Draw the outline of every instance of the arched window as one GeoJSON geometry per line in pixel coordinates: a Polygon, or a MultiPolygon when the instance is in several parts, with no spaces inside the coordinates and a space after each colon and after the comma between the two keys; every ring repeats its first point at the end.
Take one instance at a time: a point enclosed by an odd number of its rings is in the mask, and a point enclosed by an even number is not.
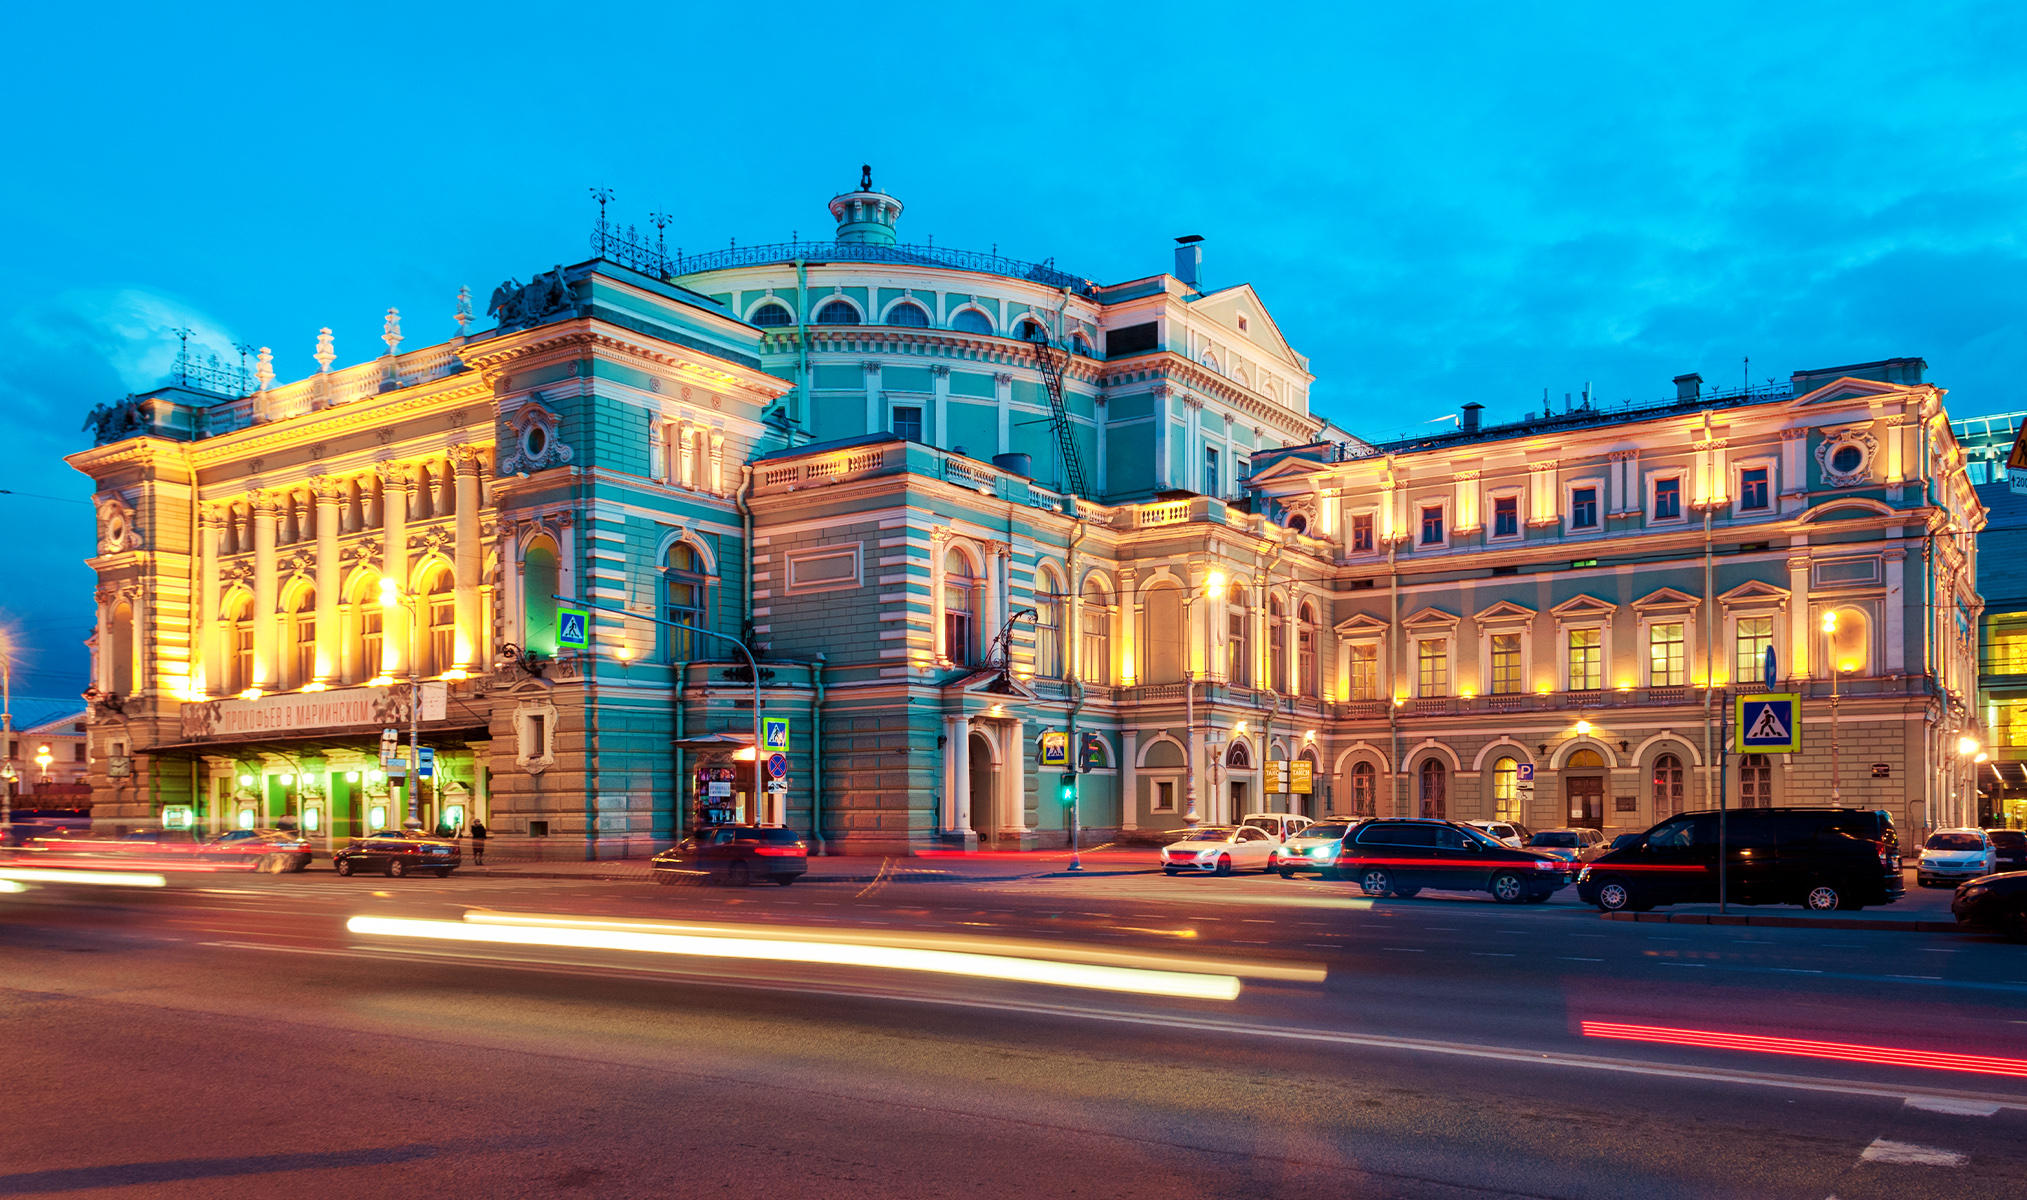
{"type": "Polygon", "coordinates": [[[887,311],[886,321],[887,325],[915,328],[926,328],[929,324],[929,314],[919,305],[909,302],[897,303],[887,311]]]}
{"type": "Polygon", "coordinates": [[[820,325],[857,325],[861,323],[858,311],[851,303],[843,300],[832,300],[823,305],[818,311],[814,323],[820,325]]]}
{"type": "Polygon", "coordinates": [[[1220,365],[1218,360],[1214,354],[1207,351],[1203,356],[1203,363],[1206,367],[1214,372],[1222,373],[1220,365]]]}
{"type": "Polygon", "coordinates": [[[1070,340],[1070,348],[1072,353],[1079,356],[1092,357],[1093,353],[1090,343],[1080,332],[1079,334],[1073,334],[1070,340]]]}
{"type": "Polygon", "coordinates": [[[1353,764],[1350,774],[1352,814],[1356,816],[1375,816],[1376,798],[1376,768],[1371,762],[1361,761],[1353,764]]]}
{"type": "Polygon", "coordinates": [[[1180,590],[1172,586],[1161,586],[1148,590],[1144,607],[1143,654],[1145,665],[1142,681],[1151,685],[1184,682],[1184,614],[1180,590]]]}
{"type": "Polygon", "coordinates": [[[421,676],[440,675],[456,667],[456,637],[454,573],[446,568],[435,572],[425,591],[422,604],[427,623],[426,637],[420,640],[428,655],[427,661],[417,666],[421,676]]]}
{"type": "Polygon", "coordinates": [[[957,313],[950,324],[953,331],[983,335],[993,335],[994,328],[989,318],[982,312],[976,309],[967,308],[957,313]]]}
{"type": "Polygon", "coordinates": [[[1225,764],[1228,768],[1248,770],[1252,767],[1249,749],[1246,742],[1236,740],[1231,743],[1226,755],[1225,764]]]}
{"type": "Polygon", "coordinates": [[[950,663],[961,666],[973,665],[976,654],[976,613],[977,583],[968,560],[961,552],[954,550],[947,551],[944,566],[944,652],[950,663]]]}
{"type": "Polygon", "coordinates": [[[1045,340],[1047,336],[1045,327],[1031,319],[1023,319],[1018,324],[1015,335],[1022,340],[1033,341],[1045,340]]]}
{"type": "Polygon", "coordinates": [[[795,318],[789,309],[778,303],[769,302],[762,305],[754,311],[748,321],[753,325],[761,327],[778,327],[792,324],[795,318]]]}
{"type": "Polygon", "coordinates": [[[1320,679],[1317,649],[1318,637],[1313,606],[1306,602],[1300,607],[1298,630],[1298,665],[1301,694],[1312,697],[1320,696],[1320,679]]]}
{"type": "Polygon", "coordinates": [[[133,609],[129,604],[122,602],[114,606],[109,619],[110,645],[106,648],[111,660],[108,675],[111,692],[124,696],[133,693],[135,681],[135,645],[133,609]]]}
{"type": "Polygon", "coordinates": [[[1270,671],[1269,684],[1273,691],[1288,693],[1287,664],[1286,623],[1284,604],[1278,596],[1270,596],[1269,605],[1270,671]]]}
{"type": "Polygon", "coordinates": [[[1604,759],[1597,751],[1586,748],[1577,750],[1571,754],[1565,765],[1565,769],[1596,769],[1605,767],[1604,759]]]}
{"type": "Polygon", "coordinates": [[[1652,784],[1653,818],[1658,821],[1683,811],[1684,790],[1684,774],[1681,761],[1675,754],[1663,754],[1655,760],[1652,784]]]}
{"type": "Polygon", "coordinates": [[[313,587],[304,587],[297,592],[289,619],[293,651],[290,661],[291,670],[285,686],[299,690],[316,679],[316,593],[313,587]]]}
{"type": "Polygon", "coordinates": [[[356,638],[350,676],[352,682],[365,682],[381,676],[384,670],[384,610],[379,601],[378,578],[368,578],[361,582],[354,594],[353,609],[356,638]]]}
{"type": "Polygon", "coordinates": [[[1493,797],[1495,805],[1495,819],[1506,821],[1518,821],[1523,819],[1519,810],[1517,761],[1508,755],[1496,759],[1493,770],[1493,797]]]}
{"type": "Polygon", "coordinates": [[[530,543],[523,552],[522,577],[523,619],[523,649],[547,657],[555,656],[558,648],[558,634],[555,596],[559,589],[559,556],[554,542],[544,536],[530,543]]]}
{"type": "Polygon", "coordinates": [[[1770,808],[1772,801],[1772,774],[1770,756],[1762,754],[1749,754],[1742,757],[1739,769],[1740,796],[1739,803],[1742,808],[1770,808]]]}
{"type": "Polygon", "coordinates": [[[1063,650],[1063,630],[1065,602],[1062,586],[1053,572],[1045,570],[1038,577],[1034,597],[1037,613],[1035,633],[1035,673],[1038,678],[1061,679],[1064,673],[1063,650]]]}
{"type": "MultiPolygon", "coordinates": [[[[664,564],[664,615],[667,620],[701,628],[708,628],[708,580],[702,559],[696,547],[687,542],[678,542],[667,551],[664,564]]],[[[680,663],[709,655],[705,637],[685,629],[669,628],[667,632],[667,660],[680,663]]]]}
{"type": "Polygon", "coordinates": [[[1080,675],[1085,682],[1108,685],[1112,682],[1110,640],[1111,614],[1109,595],[1102,585],[1090,579],[1085,586],[1080,605],[1080,675]]]}
{"type": "MultiPolygon", "coordinates": [[[[1870,663],[1868,618],[1861,609],[1845,607],[1834,610],[1835,630],[1824,634],[1825,646],[1831,666],[1841,675],[1846,676],[1869,674],[1870,663]]],[[[1757,676],[1742,676],[1751,679],[1757,676]]]]}
{"type": "Polygon", "coordinates": [[[251,596],[244,592],[239,592],[228,601],[224,609],[226,616],[226,691],[237,694],[253,686],[254,627],[251,596]]]}
{"type": "Polygon", "coordinates": [[[1424,759],[1419,769],[1419,815],[1424,818],[1445,819],[1447,802],[1447,773],[1443,761],[1434,757],[1424,759]]]}
{"type": "Polygon", "coordinates": [[[1248,688],[1252,686],[1252,660],[1249,637],[1250,615],[1247,588],[1236,586],[1231,589],[1227,606],[1226,675],[1230,686],[1248,688]]]}

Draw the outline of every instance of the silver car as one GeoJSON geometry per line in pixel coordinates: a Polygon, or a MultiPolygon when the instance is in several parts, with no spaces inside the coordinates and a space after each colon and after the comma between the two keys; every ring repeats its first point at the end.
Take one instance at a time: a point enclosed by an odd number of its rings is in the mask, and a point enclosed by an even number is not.
{"type": "Polygon", "coordinates": [[[1326,881],[1339,878],[1337,865],[1344,839],[1359,822],[1354,821],[1328,821],[1308,826],[1283,846],[1276,859],[1275,868],[1284,879],[1292,879],[1299,873],[1316,875],[1326,881]]]}

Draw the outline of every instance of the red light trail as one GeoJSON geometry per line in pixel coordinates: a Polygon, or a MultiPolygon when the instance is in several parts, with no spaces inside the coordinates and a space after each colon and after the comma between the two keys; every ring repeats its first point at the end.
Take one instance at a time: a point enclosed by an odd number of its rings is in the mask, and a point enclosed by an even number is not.
{"type": "Polygon", "coordinates": [[[2027,1060],[1854,1044],[1585,1020],[1580,1023],[1583,1036],[1805,1057],[1842,1061],[2027,1078],[2027,1060]]]}

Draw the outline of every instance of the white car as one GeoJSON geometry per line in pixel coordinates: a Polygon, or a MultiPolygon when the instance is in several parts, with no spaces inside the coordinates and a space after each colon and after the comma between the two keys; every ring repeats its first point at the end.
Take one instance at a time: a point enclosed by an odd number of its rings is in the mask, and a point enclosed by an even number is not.
{"type": "Polygon", "coordinates": [[[1282,846],[1271,863],[1283,878],[1292,879],[1298,873],[1313,873],[1326,880],[1337,879],[1337,860],[1341,852],[1343,840],[1364,818],[1354,818],[1347,820],[1333,820],[1307,826],[1282,846]]]}
{"type": "Polygon", "coordinates": [[[1983,830],[1960,828],[1933,832],[1925,842],[1917,866],[1917,884],[1926,887],[1951,885],[1997,871],[1997,851],[1983,830]]]}
{"type": "Polygon", "coordinates": [[[1480,830],[1514,848],[1521,848],[1532,832],[1526,827],[1515,822],[1488,820],[1473,820],[1465,823],[1480,830]]]}
{"type": "Polygon", "coordinates": [[[1164,847],[1161,852],[1161,863],[1164,873],[1171,876],[1187,871],[1228,875],[1237,870],[1270,870],[1273,856],[1282,844],[1264,830],[1248,825],[1234,826],[1208,826],[1190,830],[1183,839],[1164,847]]]}
{"type": "Polygon", "coordinates": [[[1284,843],[1294,837],[1300,836],[1301,831],[1315,823],[1312,819],[1298,814],[1286,813],[1251,813],[1243,815],[1239,824],[1260,829],[1270,835],[1278,842],[1284,843]]]}

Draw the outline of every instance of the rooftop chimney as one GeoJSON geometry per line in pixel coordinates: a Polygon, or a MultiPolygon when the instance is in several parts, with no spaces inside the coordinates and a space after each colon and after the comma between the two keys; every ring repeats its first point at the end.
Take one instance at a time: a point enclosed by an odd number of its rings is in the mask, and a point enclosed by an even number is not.
{"type": "Polygon", "coordinates": [[[1178,244],[1175,253],[1175,276],[1193,289],[1200,289],[1202,260],[1201,244],[1204,240],[1201,235],[1186,235],[1175,239],[1178,244]]]}
{"type": "Polygon", "coordinates": [[[1695,400],[1700,398],[1700,391],[1702,380],[1700,374],[1692,373],[1674,377],[1673,381],[1677,388],[1677,401],[1695,400]]]}
{"type": "Polygon", "coordinates": [[[1460,429],[1464,432],[1477,432],[1482,424],[1480,415],[1483,405],[1475,402],[1464,404],[1461,411],[1460,429]]]}

